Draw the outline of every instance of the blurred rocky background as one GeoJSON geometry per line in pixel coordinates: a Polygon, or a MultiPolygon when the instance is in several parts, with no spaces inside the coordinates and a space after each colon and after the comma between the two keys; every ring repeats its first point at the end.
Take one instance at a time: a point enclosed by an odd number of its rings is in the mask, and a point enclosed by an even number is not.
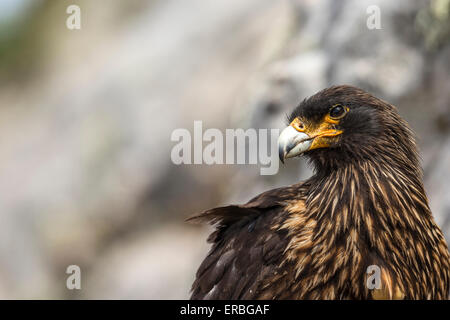
{"type": "Polygon", "coordinates": [[[275,176],[261,176],[258,165],[173,165],[169,154],[175,143],[169,139],[175,128],[193,129],[193,120],[202,120],[204,128],[283,128],[286,114],[302,99],[327,86],[344,83],[359,86],[396,105],[417,133],[424,170],[426,187],[435,218],[450,239],[450,0],[388,0],[290,0],[189,0],[111,1],[65,0],[0,0],[0,298],[88,298],[186,299],[196,269],[208,250],[205,240],[210,227],[185,224],[185,217],[210,207],[231,202],[244,202],[259,192],[275,187],[294,183],[309,176],[311,171],[301,159],[287,162],[275,176]],[[81,267],[82,290],[66,289],[66,267],[72,263],[81,267]],[[68,30],[66,9],[71,3],[81,7],[81,30],[68,30]],[[381,14],[381,29],[369,29],[367,7],[377,5],[381,14]]]}

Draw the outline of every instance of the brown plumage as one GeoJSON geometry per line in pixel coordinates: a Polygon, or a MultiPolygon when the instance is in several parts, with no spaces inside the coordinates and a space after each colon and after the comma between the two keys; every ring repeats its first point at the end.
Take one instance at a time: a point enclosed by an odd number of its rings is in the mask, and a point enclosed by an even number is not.
{"type": "Polygon", "coordinates": [[[432,217],[423,185],[421,171],[413,136],[406,122],[399,116],[395,107],[357,88],[346,86],[337,86],[322,91],[301,103],[294,111],[289,119],[290,125],[280,136],[280,159],[303,154],[312,162],[316,172],[309,180],[291,186],[268,191],[259,195],[244,205],[233,205],[212,209],[188,219],[194,221],[207,221],[216,225],[216,229],[207,240],[213,244],[210,251],[198,270],[192,289],[192,299],[448,299],[450,278],[449,253],[442,233],[432,217]],[[381,289],[371,288],[367,285],[368,276],[367,268],[372,265],[379,266],[381,289]]]}

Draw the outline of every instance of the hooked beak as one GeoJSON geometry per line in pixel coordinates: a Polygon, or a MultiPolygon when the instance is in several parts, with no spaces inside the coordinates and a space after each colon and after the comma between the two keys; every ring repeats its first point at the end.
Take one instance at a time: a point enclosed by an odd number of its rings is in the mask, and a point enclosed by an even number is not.
{"type": "Polygon", "coordinates": [[[279,155],[280,160],[284,163],[284,159],[291,158],[301,154],[307,151],[319,148],[326,148],[333,144],[334,137],[340,135],[343,131],[336,129],[335,125],[339,123],[338,121],[331,119],[327,116],[326,116],[321,123],[316,125],[302,121],[298,118],[294,119],[291,124],[282,131],[278,139],[279,155]]]}
{"type": "Polygon", "coordinates": [[[303,132],[299,132],[290,125],[282,131],[279,137],[278,141],[279,153],[279,157],[282,163],[284,163],[284,159],[294,157],[306,151],[311,147],[312,143],[312,138],[307,134],[303,132]]]}

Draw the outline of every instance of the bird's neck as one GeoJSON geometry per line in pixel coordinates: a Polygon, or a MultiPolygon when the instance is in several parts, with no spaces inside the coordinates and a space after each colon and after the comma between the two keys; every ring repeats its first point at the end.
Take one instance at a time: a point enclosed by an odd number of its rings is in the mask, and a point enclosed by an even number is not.
{"type": "Polygon", "coordinates": [[[389,232],[393,230],[412,230],[422,227],[422,223],[427,223],[427,216],[431,216],[423,186],[420,170],[408,171],[384,161],[361,161],[354,163],[349,163],[325,174],[317,174],[311,178],[309,191],[306,202],[323,233],[331,233],[337,237],[347,232],[351,229],[366,235],[370,242],[374,243],[379,235],[377,233],[389,232]]]}

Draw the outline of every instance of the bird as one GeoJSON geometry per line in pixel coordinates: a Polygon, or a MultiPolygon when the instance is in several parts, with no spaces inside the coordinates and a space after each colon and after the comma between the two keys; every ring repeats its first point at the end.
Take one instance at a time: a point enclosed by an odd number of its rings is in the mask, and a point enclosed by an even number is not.
{"type": "Polygon", "coordinates": [[[263,192],[244,204],[223,206],[207,210],[186,219],[191,222],[212,224],[215,228],[208,238],[212,247],[198,269],[191,290],[191,299],[273,300],[284,299],[366,300],[393,299],[448,299],[450,280],[449,251],[442,232],[433,218],[424,188],[422,172],[414,134],[407,123],[399,114],[396,107],[359,88],[348,85],[337,85],[322,90],[301,102],[288,117],[287,126],[280,133],[278,143],[280,161],[301,156],[306,158],[313,168],[312,177],[292,185],[263,192]]]}

